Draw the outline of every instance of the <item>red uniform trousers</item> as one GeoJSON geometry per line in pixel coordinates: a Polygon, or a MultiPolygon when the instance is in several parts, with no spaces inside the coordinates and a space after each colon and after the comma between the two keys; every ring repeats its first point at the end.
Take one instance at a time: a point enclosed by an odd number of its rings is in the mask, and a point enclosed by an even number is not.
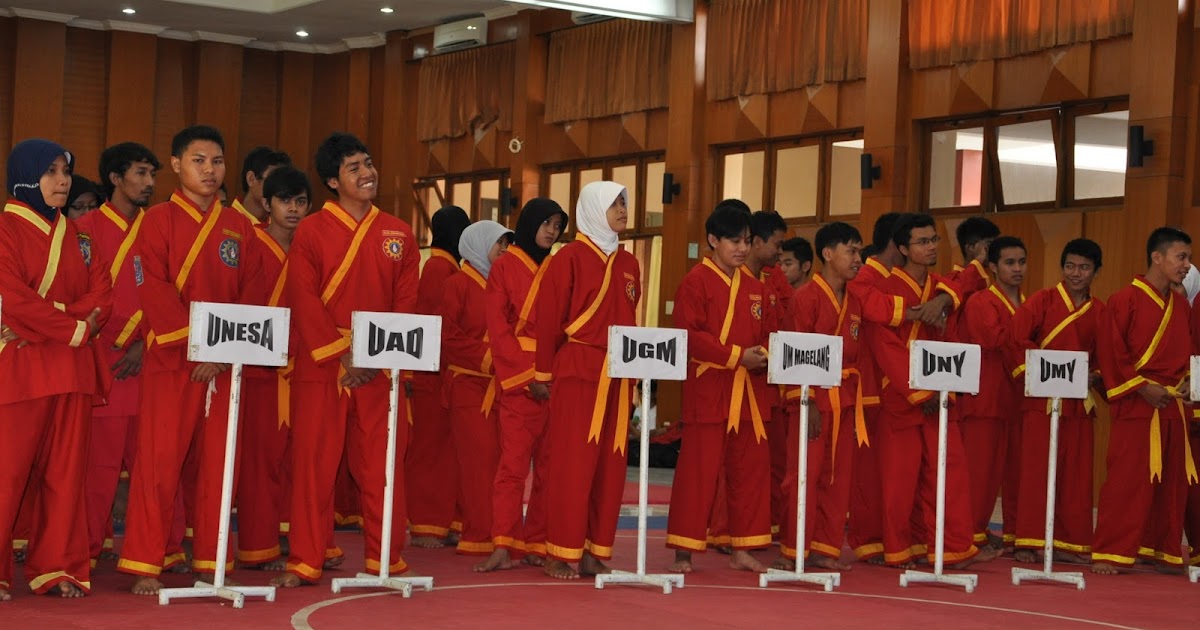
{"type": "Polygon", "coordinates": [[[490,379],[460,374],[450,374],[449,412],[455,451],[458,455],[458,477],[463,499],[462,532],[457,548],[458,554],[487,555],[493,551],[492,532],[493,487],[500,455],[500,432],[498,412],[494,403],[489,413],[485,414],[481,410],[490,379]]]}
{"type": "MultiPolygon", "coordinates": [[[[934,561],[936,526],[936,499],[938,455],[938,418],[924,416],[920,408],[913,408],[901,414],[887,413],[880,426],[881,440],[879,456],[882,482],[884,560],[889,564],[902,564],[914,560],[918,555],[926,554],[930,562],[934,561]]],[[[952,419],[947,432],[947,445],[944,532],[944,560],[949,563],[957,563],[973,557],[979,550],[974,546],[969,500],[969,475],[964,448],[958,426],[952,419]]]]}
{"type": "MultiPolygon", "coordinates": [[[[1189,543],[1189,564],[1193,566],[1200,566],[1200,484],[1193,484],[1188,486],[1188,496],[1184,524],[1185,534],[1189,543]]],[[[1194,421],[1189,428],[1191,447],[1194,460],[1198,460],[1197,455],[1200,451],[1200,427],[1194,421]]]]}
{"type": "Polygon", "coordinates": [[[726,501],[731,545],[736,549],[758,549],[770,546],[770,455],[767,440],[758,440],[748,417],[737,432],[729,430],[725,422],[711,423],[684,423],[681,449],[672,490],[671,508],[668,518],[667,547],[696,552],[706,550],[707,533],[719,474],[724,471],[727,486],[726,501]]]}
{"type": "MultiPolygon", "coordinates": [[[[380,559],[389,397],[389,380],[380,373],[370,383],[344,393],[336,383],[306,382],[292,383],[292,409],[305,411],[292,416],[292,492],[288,571],[307,582],[320,580],[331,541],[329,527],[333,521],[335,483],[344,453],[361,498],[366,566],[368,572],[378,572],[380,559]]],[[[404,546],[407,521],[403,459],[408,440],[409,426],[406,399],[401,395],[397,428],[395,480],[389,573],[395,575],[408,570],[400,554],[404,546]]]]}
{"type": "MultiPolygon", "coordinates": [[[[157,577],[164,566],[176,563],[178,552],[169,546],[175,513],[173,508],[182,483],[187,504],[186,463],[189,450],[196,465],[194,510],[187,520],[194,523],[193,552],[193,571],[205,573],[215,572],[221,496],[229,402],[230,371],[217,376],[207,418],[205,412],[209,383],[192,382],[190,369],[174,371],[151,371],[142,374],[141,407],[135,468],[131,476],[125,539],[117,569],[130,574],[157,577]]],[[[229,561],[225,570],[231,570],[233,563],[229,561]]]]}
{"type": "Polygon", "coordinates": [[[770,421],[766,424],[768,447],[770,454],[770,498],[771,530],[773,538],[778,538],[786,511],[788,508],[783,487],[784,481],[789,472],[788,452],[789,444],[789,415],[791,415],[785,407],[773,407],[770,421]]]}
{"type": "MultiPolygon", "coordinates": [[[[610,387],[599,437],[589,440],[591,417],[588,405],[581,406],[581,401],[596,400],[598,384],[595,380],[564,376],[554,379],[550,404],[550,418],[546,435],[547,461],[546,504],[553,507],[547,511],[547,556],[565,562],[580,562],[585,551],[599,560],[611,560],[626,478],[627,459],[619,447],[625,447],[625,439],[616,444],[618,426],[628,426],[630,409],[622,409],[618,397],[623,381],[613,381],[610,387]]],[[[560,350],[556,364],[563,364],[565,355],[575,352],[595,353],[596,349],[578,344],[569,344],[560,350]]]]}
{"type": "MultiPolygon", "coordinates": [[[[816,520],[811,536],[811,552],[839,560],[846,538],[846,527],[854,474],[854,454],[857,449],[857,439],[854,428],[855,416],[854,405],[843,407],[841,414],[841,424],[835,443],[831,420],[823,422],[822,434],[825,438],[822,466],[818,477],[813,477],[817,482],[817,496],[815,505],[811,504],[816,512],[816,520]]],[[[799,423],[797,418],[795,426],[798,432],[799,423]]]]}
{"type": "MultiPolygon", "coordinates": [[[[1092,419],[1087,416],[1068,416],[1060,418],[1058,445],[1054,534],[1054,548],[1077,554],[1091,553],[1093,533],[1093,484],[1094,436],[1092,419]]],[[[1015,547],[1040,550],[1044,547],[1047,469],[1049,453],[1049,413],[1026,411],[1023,419],[1022,442],[1019,450],[1021,466],[1020,493],[1016,516],[1015,547]]]]}
{"type": "Polygon", "coordinates": [[[104,549],[111,549],[112,543],[111,514],[126,452],[126,444],[136,423],[136,417],[126,416],[92,416],[87,461],[87,472],[85,484],[85,496],[87,527],[89,543],[89,557],[93,559],[98,557],[104,549]]]}
{"type": "Polygon", "coordinates": [[[1001,492],[1002,524],[1004,546],[1012,545],[1016,538],[1016,527],[1018,520],[1018,510],[1021,492],[1021,459],[1019,455],[1023,437],[1023,422],[1015,415],[1006,422],[1006,437],[1007,445],[1003,468],[1003,483],[1001,492]]]}
{"type": "Polygon", "coordinates": [[[1189,490],[1185,462],[1185,443],[1189,436],[1177,405],[1170,404],[1160,412],[1162,480],[1150,481],[1150,421],[1144,417],[1112,419],[1107,458],[1107,476],[1100,493],[1092,556],[1093,561],[1131,567],[1138,555],[1172,565],[1182,564],[1182,529],[1189,490]]]}
{"type": "MultiPolygon", "coordinates": [[[[957,423],[966,455],[966,464],[969,475],[969,498],[971,525],[975,543],[983,544],[988,542],[989,525],[1001,487],[1005,482],[1006,462],[1008,452],[1008,424],[1018,422],[1014,419],[994,417],[968,417],[957,423]]],[[[1005,527],[1009,526],[1006,514],[1005,527]]]]}
{"type": "Polygon", "coordinates": [[[728,485],[726,473],[723,468],[718,472],[716,488],[709,517],[709,527],[706,539],[706,546],[712,548],[723,548],[727,550],[731,547],[732,543],[729,524],[728,485]]]}
{"type": "Polygon", "coordinates": [[[494,545],[515,552],[523,552],[544,557],[546,553],[546,489],[549,448],[545,444],[550,402],[534,400],[526,389],[504,391],[499,401],[500,442],[500,457],[493,485],[492,530],[494,545]],[[525,484],[530,472],[531,461],[533,481],[527,510],[523,513],[525,484]]]}
{"type": "Polygon", "coordinates": [[[869,445],[859,446],[853,450],[853,471],[849,507],[848,543],[859,560],[866,560],[883,555],[882,477],[879,465],[879,456],[883,435],[879,428],[881,412],[879,406],[871,406],[864,409],[869,445]]]}
{"type": "Polygon", "coordinates": [[[281,555],[279,539],[283,524],[287,522],[287,511],[290,500],[290,486],[284,465],[289,443],[290,425],[279,426],[279,376],[273,371],[257,371],[251,377],[246,379],[243,387],[245,415],[242,432],[239,479],[237,488],[238,524],[238,561],[247,564],[261,564],[277,560],[281,555]]]}
{"type": "Polygon", "coordinates": [[[446,538],[455,520],[459,494],[458,467],[449,416],[441,389],[441,376],[434,374],[419,374],[414,378],[413,393],[413,420],[410,430],[410,441],[405,463],[409,515],[412,535],[446,538]]]}
{"type": "MultiPolygon", "coordinates": [[[[338,526],[359,527],[363,526],[363,517],[359,489],[351,473],[348,455],[344,455],[339,463],[335,481],[334,502],[335,508],[333,522],[338,526]]],[[[348,433],[343,439],[349,439],[348,433]]]]}
{"type": "MultiPolygon", "coordinates": [[[[0,487],[7,489],[0,493],[0,550],[12,549],[12,532],[25,493],[14,491],[28,487],[36,490],[36,501],[32,502],[31,540],[23,569],[32,591],[41,595],[62,582],[69,582],[90,593],[90,565],[88,551],[84,494],[88,437],[93,396],[80,394],[62,394],[0,405],[0,440],[4,453],[0,460],[0,487]]],[[[10,555],[0,562],[0,588],[10,589],[13,581],[14,567],[10,555]]]]}

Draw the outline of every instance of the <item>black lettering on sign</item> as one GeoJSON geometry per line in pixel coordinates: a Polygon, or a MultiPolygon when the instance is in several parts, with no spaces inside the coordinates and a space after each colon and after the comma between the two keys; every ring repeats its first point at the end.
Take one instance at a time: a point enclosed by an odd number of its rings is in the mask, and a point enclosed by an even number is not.
{"type": "Polygon", "coordinates": [[[784,344],[783,370],[786,370],[794,366],[801,365],[811,365],[828,372],[830,367],[830,354],[831,350],[829,346],[817,349],[800,349],[784,344]]]}
{"type": "Polygon", "coordinates": [[[260,346],[269,350],[274,350],[273,326],[273,320],[269,319],[259,322],[253,322],[249,323],[230,321],[209,313],[208,318],[208,327],[206,340],[209,348],[224,343],[238,341],[260,346]]]}
{"type": "Polygon", "coordinates": [[[931,353],[927,350],[923,349],[923,354],[922,363],[924,376],[929,376],[936,373],[940,373],[953,374],[961,378],[965,360],[966,350],[956,355],[944,356],[931,353]]]}
{"type": "Polygon", "coordinates": [[[1052,379],[1058,379],[1073,383],[1076,366],[1076,360],[1060,364],[1052,363],[1043,358],[1040,360],[1041,366],[1041,382],[1044,383],[1052,379]]]}
{"type": "Polygon", "coordinates": [[[627,364],[636,359],[650,359],[657,360],[672,366],[676,366],[677,354],[677,339],[673,338],[666,341],[658,342],[657,344],[639,341],[622,335],[622,362],[627,364]]]}
{"type": "Polygon", "coordinates": [[[418,359],[422,359],[424,328],[419,328],[404,332],[391,332],[379,327],[372,321],[369,325],[368,355],[373,357],[385,352],[402,352],[418,359]]]}

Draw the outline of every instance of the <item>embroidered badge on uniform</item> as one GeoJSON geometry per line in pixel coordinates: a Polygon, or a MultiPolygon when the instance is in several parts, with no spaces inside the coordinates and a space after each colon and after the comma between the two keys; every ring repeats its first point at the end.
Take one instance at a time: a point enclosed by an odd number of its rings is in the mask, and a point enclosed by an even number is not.
{"type": "Polygon", "coordinates": [[[626,296],[629,301],[636,304],[637,300],[637,294],[636,285],[634,281],[631,280],[627,282],[625,289],[626,296]]]}
{"type": "Polygon", "coordinates": [[[92,243],[91,239],[87,234],[79,233],[78,238],[79,247],[85,263],[89,267],[92,260],[92,243]]]}
{"type": "Polygon", "coordinates": [[[849,328],[849,330],[852,339],[857,341],[859,337],[860,325],[860,321],[851,321],[849,328]]]}
{"type": "Polygon", "coordinates": [[[134,273],[135,284],[138,286],[142,285],[144,281],[144,277],[142,263],[140,256],[134,256],[132,262],[134,273]]]}
{"type": "Polygon", "coordinates": [[[402,259],[404,248],[402,237],[388,237],[383,242],[383,250],[386,256],[397,262],[402,259]]]}
{"type": "Polygon", "coordinates": [[[220,243],[219,248],[219,256],[222,262],[232,268],[238,268],[240,256],[240,246],[237,240],[231,238],[227,238],[220,243]]]}
{"type": "Polygon", "coordinates": [[[761,320],[762,318],[763,307],[761,299],[751,301],[751,313],[753,317],[757,320],[761,320]]]}

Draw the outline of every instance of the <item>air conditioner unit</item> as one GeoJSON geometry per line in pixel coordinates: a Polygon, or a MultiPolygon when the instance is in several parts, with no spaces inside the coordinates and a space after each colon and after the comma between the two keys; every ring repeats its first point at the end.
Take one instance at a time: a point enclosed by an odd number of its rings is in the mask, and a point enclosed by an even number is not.
{"type": "Polygon", "coordinates": [[[581,11],[571,11],[571,20],[577,25],[581,25],[616,19],[615,17],[607,15],[583,12],[581,11]]]}
{"type": "Polygon", "coordinates": [[[433,53],[437,54],[481,46],[487,44],[487,19],[483,17],[478,17],[436,26],[434,30],[433,53]]]}

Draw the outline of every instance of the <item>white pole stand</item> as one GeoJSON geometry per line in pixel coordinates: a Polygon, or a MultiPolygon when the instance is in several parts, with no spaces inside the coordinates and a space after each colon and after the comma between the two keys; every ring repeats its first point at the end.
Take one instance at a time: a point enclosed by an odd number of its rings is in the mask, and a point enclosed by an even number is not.
{"type": "Polygon", "coordinates": [[[174,599],[186,599],[216,597],[231,601],[234,608],[241,609],[244,605],[246,596],[255,597],[264,597],[267,602],[275,601],[276,588],[272,586],[226,586],[225,579],[230,527],[237,434],[243,364],[233,364],[230,382],[230,396],[222,481],[220,518],[217,543],[215,575],[212,583],[197,581],[191,588],[164,588],[159,591],[159,605],[167,605],[174,599]]]}
{"type": "Polygon", "coordinates": [[[936,504],[935,559],[933,573],[913,570],[908,570],[899,577],[899,585],[906,588],[909,584],[924,583],[945,584],[962,586],[967,593],[972,593],[977,585],[978,579],[976,574],[943,574],[944,556],[946,473],[949,393],[942,390],[939,394],[939,423],[936,504]]]}
{"type": "Polygon", "coordinates": [[[1018,587],[1024,581],[1047,581],[1074,584],[1078,590],[1085,590],[1085,580],[1081,572],[1056,572],[1052,570],[1054,549],[1053,545],[1056,492],[1058,438],[1062,398],[1053,398],[1051,403],[1049,451],[1047,476],[1045,530],[1043,551],[1044,555],[1043,570],[1036,570],[1017,567],[1012,568],[1012,583],[1018,587]]]}
{"type": "Polygon", "coordinates": [[[332,580],[331,587],[333,593],[340,593],[343,588],[385,588],[400,591],[404,598],[412,597],[413,587],[419,587],[426,591],[433,591],[433,577],[393,577],[389,575],[395,481],[396,438],[399,412],[400,370],[393,368],[390,379],[389,412],[388,419],[385,476],[384,503],[383,507],[379,574],[359,573],[355,578],[337,578],[332,580]]]}
{"type": "Polygon", "coordinates": [[[1188,568],[1188,575],[1189,579],[1192,583],[1196,583],[1200,582],[1200,567],[1193,566],[1188,568]]]}
{"type": "Polygon", "coordinates": [[[616,571],[606,574],[595,575],[595,589],[603,589],[606,584],[636,584],[656,586],[662,589],[663,594],[670,594],[673,587],[684,588],[684,576],[680,574],[646,574],[647,540],[649,447],[649,435],[648,424],[651,401],[651,379],[643,379],[642,383],[640,444],[639,461],[639,494],[637,572],[616,571]]]}
{"type": "Polygon", "coordinates": [[[822,585],[825,592],[830,592],[836,587],[840,586],[840,572],[827,572],[805,573],[804,568],[806,548],[804,544],[806,533],[808,443],[810,415],[809,395],[810,387],[802,384],[799,429],[797,438],[799,443],[797,508],[796,515],[796,533],[795,548],[796,552],[795,569],[791,571],[771,569],[766,573],[759,575],[759,586],[765,588],[776,582],[798,582],[822,585]]]}

